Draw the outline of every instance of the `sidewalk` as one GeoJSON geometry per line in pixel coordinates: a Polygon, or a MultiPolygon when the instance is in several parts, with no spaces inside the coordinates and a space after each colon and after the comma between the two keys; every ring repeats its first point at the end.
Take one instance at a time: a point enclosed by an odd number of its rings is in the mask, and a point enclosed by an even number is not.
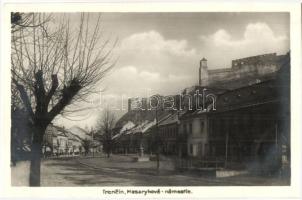
{"type": "MultiPolygon", "coordinates": [[[[68,162],[69,163],[74,161],[58,160],[43,160],[41,164],[41,186],[80,186],[69,180],[68,179],[64,174],[69,172],[70,170],[65,166],[68,166],[68,162]]],[[[21,162],[17,162],[17,164],[15,167],[11,167],[11,185],[14,186],[29,186],[29,176],[30,162],[28,161],[19,161],[21,162]]],[[[80,170],[77,171],[80,172],[80,170]]]]}
{"type": "Polygon", "coordinates": [[[29,161],[20,161],[16,163],[16,166],[12,167],[11,168],[11,185],[14,186],[28,186],[29,175],[29,171],[30,163],[29,161]]]}

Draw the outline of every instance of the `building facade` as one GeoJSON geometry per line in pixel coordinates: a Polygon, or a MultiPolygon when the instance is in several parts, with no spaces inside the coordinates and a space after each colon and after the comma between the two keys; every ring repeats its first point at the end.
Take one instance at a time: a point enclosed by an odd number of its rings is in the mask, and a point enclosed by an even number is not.
{"type": "Polygon", "coordinates": [[[180,113],[176,112],[172,114],[170,114],[164,119],[158,123],[158,129],[161,148],[161,152],[164,154],[169,155],[177,155],[178,151],[179,151],[178,146],[178,138],[179,132],[178,134],[179,128],[179,114],[180,113]]]}
{"type": "Polygon", "coordinates": [[[227,167],[232,167],[253,168],[259,171],[273,171],[281,166],[289,166],[290,160],[290,87],[290,59],[288,54],[281,63],[278,71],[268,80],[235,89],[225,91],[217,95],[216,104],[217,106],[215,110],[205,111],[192,110],[185,113],[180,119],[180,134],[187,135],[187,141],[188,155],[191,157],[211,161],[209,160],[223,161],[227,167]]]}
{"type": "Polygon", "coordinates": [[[77,136],[67,130],[63,127],[56,126],[52,124],[50,124],[47,128],[44,136],[42,152],[46,157],[56,155],[56,156],[63,155],[78,155],[83,151],[82,144],[82,140],[77,136]]]}
{"type": "Polygon", "coordinates": [[[187,155],[194,157],[199,157],[201,158],[206,156],[207,155],[208,147],[208,125],[207,116],[204,111],[199,112],[197,111],[198,112],[187,113],[182,116],[180,122],[180,126],[179,130],[181,135],[186,135],[187,139],[187,155]]]}

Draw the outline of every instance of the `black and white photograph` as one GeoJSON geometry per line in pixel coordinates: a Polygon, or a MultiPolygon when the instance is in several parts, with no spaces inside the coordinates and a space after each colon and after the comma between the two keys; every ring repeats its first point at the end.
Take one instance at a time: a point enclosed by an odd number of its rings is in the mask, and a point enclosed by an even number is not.
{"type": "Polygon", "coordinates": [[[290,74],[291,64],[289,13],[283,12],[120,12],[101,12],[97,13],[81,12],[69,13],[11,12],[11,186],[219,186],[289,186],[291,176],[290,113],[290,74]]]}

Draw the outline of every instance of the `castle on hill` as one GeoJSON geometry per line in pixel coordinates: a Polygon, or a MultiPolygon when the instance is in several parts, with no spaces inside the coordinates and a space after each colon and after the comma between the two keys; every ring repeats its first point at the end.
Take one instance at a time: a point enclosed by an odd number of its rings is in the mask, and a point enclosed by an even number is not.
{"type": "Polygon", "coordinates": [[[241,79],[247,77],[262,77],[268,75],[273,74],[279,70],[281,66],[283,58],[287,55],[278,55],[275,53],[271,53],[269,54],[265,54],[233,60],[232,59],[232,64],[230,68],[216,69],[208,69],[207,61],[204,57],[201,61],[200,59],[199,74],[199,86],[208,86],[215,85],[215,83],[223,81],[226,82],[232,80],[241,79]]]}

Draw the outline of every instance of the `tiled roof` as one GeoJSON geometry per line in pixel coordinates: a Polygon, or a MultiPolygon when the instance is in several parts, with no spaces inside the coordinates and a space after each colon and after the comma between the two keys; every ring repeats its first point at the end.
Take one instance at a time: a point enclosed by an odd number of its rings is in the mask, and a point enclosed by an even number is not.
{"type": "Polygon", "coordinates": [[[145,133],[151,128],[155,125],[156,125],[156,121],[154,120],[152,121],[145,121],[128,129],[125,129],[112,137],[112,139],[117,139],[122,136],[125,135],[127,135],[139,133],[143,133],[143,134],[145,133]]]}
{"type": "Polygon", "coordinates": [[[176,113],[178,112],[176,112],[172,114],[171,114],[167,117],[158,123],[158,126],[162,126],[178,123],[179,121],[179,117],[183,115],[186,112],[182,111],[180,112],[176,113]]]}

